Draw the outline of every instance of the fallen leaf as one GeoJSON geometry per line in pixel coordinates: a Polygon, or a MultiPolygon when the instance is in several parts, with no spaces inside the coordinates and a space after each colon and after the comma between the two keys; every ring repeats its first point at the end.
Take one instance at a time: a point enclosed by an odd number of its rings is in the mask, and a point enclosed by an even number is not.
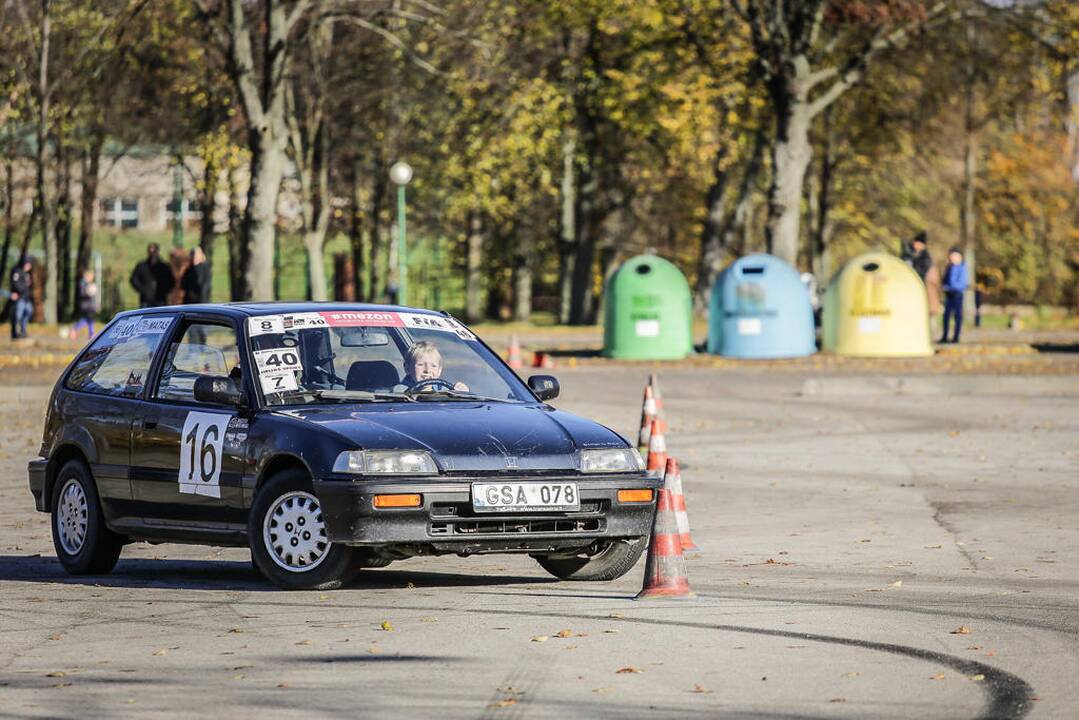
{"type": "Polygon", "coordinates": [[[976,674],[969,677],[970,680],[977,682],[983,681],[985,678],[984,674],[976,674]]]}
{"type": "Polygon", "coordinates": [[[48,639],[54,641],[58,641],[62,639],[63,635],[58,633],[50,636],[48,639]]]}
{"type": "Polygon", "coordinates": [[[517,704],[517,699],[513,698],[507,698],[490,704],[486,707],[493,708],[499,708],[511,706],[517,704]]]}
{"type": "Polygon", "coordinates": [[[640,669],[632,666],[627,666],[621,668],[616,671],[616,674],[638,674],[644,671],[640,669]]]}
{"type": "Polygon", "coordinates": [[[704,694],[709,694],[714,692],[710,690],[699,684],[694,684],[694,688],[691,692],[695,693],[704,694]]]}
{"type": "Polygon", "coordinates": [[[438,622],[438,619],[434,617],[422,617],[419,621],[426,623],[434,623],[438,622]]]}
{"type": "Polygon", "coordinates": [[[290,686],[288,683],[284,682],[280,683],[278,683],[277,686],[279,688],[289,688],[290,686]]]}
{"type": "Polygon", "coordinates": [[[155,656],[163,656],[167,654],[167,650],[165,649],[160,649],[158,650],[153,652],[152,655],[155,656]]]}
{"type": "Polygon", "coordinates": [[[892,587],[898,588],[902,586],[902,581],[900,580],[891,584],[892,587]]]}
{"type": "Polygon", "coordinates": [[[831,703],[843,703],[847,702],[846,698],[840,697],[834,697],[836,698],[832,698],[828,701],[831,703]]]}
{"type": "Polygon", "coordinates": [[[601,694],[605,694],[609,693],[613,691],[613,687],[606,687],[596,688],[592,689],[593,693],[601,694]]]}
{"type": "Polygon", "coordinates": [[[408,583],[407,581],[405,588],[410,590],[416,588],[416,586],[413,582],[409,581],[408,583]]]}
{"type": "Polygon", "coordinates": [[[943,545],[939,544],[936,544],[938,545],[929,545],[923,547],[926,549],[941,549],[943,545]]]}
{"type": "Polygon", "coordinates": [[[971,645],[966,648],[968,650],[980,650],[982,646],[976,645],[971,645]]]}
{"type": "Polygon", "coordinates": [[[945,678],[945,674],[943,673],[939,673],[937,674],[932,676],[931,675],[929,679],[934,680],[944,680],[945,678]]]}
{"type": "Polygon", "coordinates": [[[381,621],[380,627],[382,631],[394,631],[395,629],[393,625],[387,620],[381,621]]]}
{"type": "Polygon", "coordinates": [[[230,634],[240,634],[244,631],[240,628],[232,628],[227,632],[230,634]]]}
{"type": "Polygon", "coordinates": [[[294,643],[296,644],[294,645],[300,646],[304,646],[311,645],[312,641],[308,639],[294,643]]]}
{"type": "Polygon", "coordinates": [[[57,671],[46,674],[46,677],[59,678],[66,677],[66,673],[62,671],[57,671]]]}
{"type": "Polygon", "coordinates": [[[963,625],[950,632],[950,634],[967,635],[971,633],[970,626],[963,625]]]}
{"type": "Polygon", "coordinates": [[[564,629],[555,634],[555,637],[562,638],[567,638],[573,636],[573,631],[568,629],[564,629]]]}
{"type": "Polygon", "coordinates": [[[532,636],[531,640],[532,642],[541,643],[546,642],[549,638],[549,636],[543,635],[532,636]]]}
{"type": "Polygon", "coordinates": [[[851,671],[851,672],[844,673],[843,677],[850,678],[856,677],[860,675],[860,672],[855,671],[851,671]]]}
{"type": "Polygon", "coordinates": [[[378,654],[382,652],[381,649],[376,646],[372,646],[367,649],[368,654],[378,654]]]}

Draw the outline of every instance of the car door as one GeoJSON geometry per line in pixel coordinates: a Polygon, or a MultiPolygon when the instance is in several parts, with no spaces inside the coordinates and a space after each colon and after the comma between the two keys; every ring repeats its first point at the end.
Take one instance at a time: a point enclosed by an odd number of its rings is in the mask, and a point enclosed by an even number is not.
{"type": "Polygon", "coordinates": [[[106,515],[113,522],[120,522],[131,513],[130,448],[133,419],[138,415],[154,356],[176,315],[155,313],[151,315],[129,315],[111,324],[78,359],[65,380],[65,388],[71,392],[65,397],[61,413],[61,436],[68,438],[89,438],[92,443],[91,468],[106,515]]]}
{"type": "Polygon", "coordinates": [[[153,388],[143,405],[132,435],[132,491],[134,500],[148,523],[196,530],[234,532],[245,529],[242,479],[245,466],[248,420],[237,408],[198,402],[194,396],[194,381],[203,376],[230,377],[242,387],[240,352],[235,325],[227,319],[185,316],[175,329],[159,367],[152,378],[153,388]]]}

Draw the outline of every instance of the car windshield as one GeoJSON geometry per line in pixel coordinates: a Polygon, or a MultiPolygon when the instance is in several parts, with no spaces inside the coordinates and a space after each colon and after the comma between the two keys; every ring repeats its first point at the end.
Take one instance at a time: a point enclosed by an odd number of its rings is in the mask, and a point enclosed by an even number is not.
{"type": "Polygon", "coordinates": [[[251,342],[253,367],[268,405],[297,405],[317,403],[467,401],[527,402],[533,399],[523,385],[463,324],[445,316],[403,312],[336,310],[256,316],[248,319],[247,329],[251,342]]]}

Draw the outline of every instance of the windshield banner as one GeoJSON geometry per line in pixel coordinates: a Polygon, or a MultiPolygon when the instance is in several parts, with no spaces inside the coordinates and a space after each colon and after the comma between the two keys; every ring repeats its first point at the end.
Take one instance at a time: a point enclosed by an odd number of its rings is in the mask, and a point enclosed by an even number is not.
{"type": "Polygon", "coordinates": [[[250,336],[266,334],[280,334],[289,330],[321,327],[396,327],[450,332],[465,340],[476,340],[475,335],[454,319],[448,317],[418,313],[408,313],[389,311],[343,311],[313,312],[253,317],[249,319],[248,327],[250,336]]]}

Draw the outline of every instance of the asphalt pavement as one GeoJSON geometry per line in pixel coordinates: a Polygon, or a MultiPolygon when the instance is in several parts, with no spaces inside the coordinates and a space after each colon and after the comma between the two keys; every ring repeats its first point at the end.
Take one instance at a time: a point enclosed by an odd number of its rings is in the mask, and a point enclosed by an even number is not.
{"type": "MultiPolygon", "coordinates": [[[[612,584],[557,582],[526,556],[412,559],[367,572],[346,589],[326,593],[278,591],[255,577],[245,550],[173,545],[129,545],[112,575],[68,578],[53,556],[46,515],[36,513],[26,485],[25,461],[39,446],[46,387],[0,388],[0,422],[6,437],[0,449],[0,717],[228,717],[665,718],[1070,718],[1079,700],[1079,377],[838,375],[820,378],[810,369],[777,373],[663,365],[659,370],[669,428],[668,447],[681,461],[693,538],[701,548],[686,558],[695,600],[635,602],[644,564],[612,584]]],[[[635,437],[648,365],[586,364],[557,370],[564,396],[553,403],[635,437]]]]}

